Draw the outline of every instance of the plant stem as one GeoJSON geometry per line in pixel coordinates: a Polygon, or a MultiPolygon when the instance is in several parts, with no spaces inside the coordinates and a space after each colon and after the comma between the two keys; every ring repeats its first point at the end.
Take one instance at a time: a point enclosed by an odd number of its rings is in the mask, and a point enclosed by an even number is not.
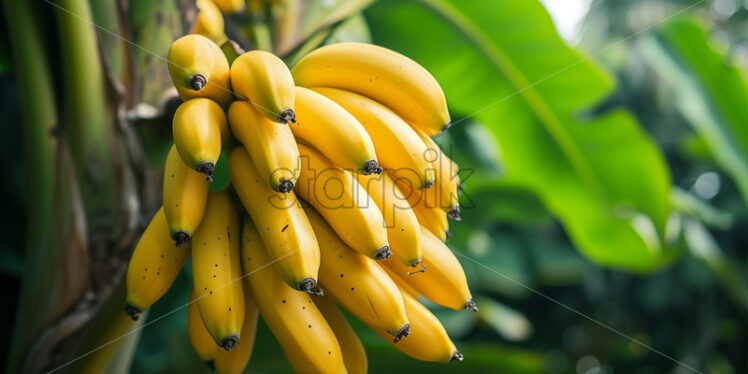
{"type": "Polygon", "coordinates": [[[41,28],[38,24],[36,2],[26,1],[4,0],[3,3],[20,94],[21,109],[23,121],[27,179],[28,205],[26,267],[17,312],[17,320],[14,325],[14,339],[7,363],[7,372],[18,372],[30,340],[41,326],[30,320],[30,311],[34,310],[40,295],[44,295],[44,285],[42,280],[50,258],[47,255],[53,209],[54,175],[54,160],[57,144],[55,135],[58,130],[57,108],[53,94],[54,86],[45,53],[45,44],[40,34],[41,28]]]}

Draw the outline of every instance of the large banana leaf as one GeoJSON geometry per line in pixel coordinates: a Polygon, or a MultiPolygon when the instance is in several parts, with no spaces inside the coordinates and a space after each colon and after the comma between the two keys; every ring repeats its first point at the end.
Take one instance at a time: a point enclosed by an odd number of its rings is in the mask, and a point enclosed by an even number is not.
{"type": "Polygon", "coordinates": [[[564,226],[577,247],[590,258],[601,264],[639,271],[652,270],[672,256],[662,242],[668,213],[669,174],[661,153],[628,112],[615,110],[593,118],[584,118],[582,111],[595,105],[615,88],[615,82],[605,70],[566,45],[558,35],[549,16],[538,1],[421,0],[417,1],[379,1],[367,12],[375,42],[399,51],[415,59],[432,72],[444,88],[453,113],[473,116],[493,133],[499,145],[508,180],[537,194],[564,226]]]}
{"type": "Polygon", "coordinates": [[[642,54],[651,66],[666,83],[673,95],[677,108],[707,144],[714,159],[735,181],[745,201],[748,202],[748,104],[748,82],[744,71],[729,63],[724,53],[712,48],[707,32],[700,21],[692,17],[682,17],[670,21],[656,34],[644,39],[640,45],[642,54]]]}

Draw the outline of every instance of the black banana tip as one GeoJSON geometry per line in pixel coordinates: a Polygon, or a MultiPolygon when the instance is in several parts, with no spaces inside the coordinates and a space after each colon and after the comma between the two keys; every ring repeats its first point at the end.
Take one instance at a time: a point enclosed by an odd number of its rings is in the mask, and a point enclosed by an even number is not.
{"type": "Polygon", "coordinates": [[[313,288],[317,285],[317,281],[313,278],[310,277],[302,279],[297,286],[297,290],[307,293],[314,296],[324,296],[324,291],[320,289],[314,291],[313,288]]]}
{"type": "Polygon", "coordinates": [[[212,371],[215,371],[215,361],[213,360],[207,360],[209,361],[205,361],[206,366],[212,371]]]}
{"type": "Polygon", "coordinates": [[[392,254],[391,250],[390,250],[389,246],[385,245],[380,248],[375,252],[374,257],[375,260],[383,260],[389,258],[392,254]]]}
{"type": "Polygon", "coordinates": [[[461,221],[460,212],[460,207],[458,206],[454,206],[447,212],[447,216],[451,219],[457,221],[461,221]]]}
{"type": "Polygon", "coordinates": [[[454,361],[463,361],[464,357],[460,352],[456,351],[455,351],[451,357],[449,362],[454,361]]]}
{"type": "Polygon", "coordinates": [[[220,342],[219,346],[228,351],[230,350],[239,343],[239,337],[235,335],[229,335],[220,342]]]}
{"type": "Polygon", "coordinates": [[[364,163],[364,164],[361,169],[362,173],[365,175],[377,174],[381,174],[384,170],[377,164],[379,163],[375,160],[369,160],[364,163]]]}
{"type": "Polygon", "coordinates": [[[191,238],[189,234],[183,231],[175,232],[172,236],[172,238],[175,242],[176,247],[181,247],[181,245],[188,242],[191,238]]]}
{"type": "Polygon", "coordinates": [[[293,182],[289,180],[282,180],[278,183],[277,187],[277,191],[281,193],[287,193],[293,190],[294,186],[293,182]]]}
{"type": "Polygon", "coordinates": [[[192,75],[189,80],[189,85],[192,90],[198,91],[205,87],[207,83],[207,80],[205,76],[201,74],[197,73],[193,75],[192,75]]]}
{"type": "Polygon", "coordinates": [[[447,230],[446,232],[445,230],[445,235],[447,239],[451,238],[452,236],[451,231],[447,230]]]}
{"type": "Polygon", "coordinates": [[[288,124],[287,123],[289,122],[296,123],[296,118],[295,113],[293,109],[285,109],[279,114],[278,119],[279,122],[288,124]]]}
{"type": "Polygon", "coordinates": [[[451,127],[452,127],[452,125],[451,120],[449,121],[443,125],[441,132],[445,131],[451,127]]]}
{"type": "Polygon", "coordinates": [[[215,164],[211,162],[203,162],[198,165],[197,170],[199,172],[205,175],[206,175],[206,180],[210,183],[214,182],[213,181],[213,176],[215,168],[215,164]]]}
{"type": "Polygon", "coordinates": [[[418,267],[419,264],[421,264],[422,260],[421,258],[418,259],[412,262],[409,266],[412,267],[418,267]]]}
{"type": "Polygon", "coordinates": [[[468,299],[465,305],[465,309],[469,310],[473,312],[478,312],[479,310],[475,302],[471,299],[468,299]]]}
{"type": "Polygon", "coordinates": [[[398,331],[393,334],[394,336],[393,342],[396,343],[400,341],[403,337],[406,337],[410,335],[410,325],[411,324],[407,323],[401,327],[398,331]]]}
{"type": "Polygon", "coordinates": [[[126,304],[125,308],[124,309],[125,313],[130,316],[133,320],[133,321],[137,321],[139,318],[139,314],[143,312],[138,308],[131,304],[126,304]]]}
{"type": "Polygon", "coordinates": [[[433,186],[434,182],[434,180],[432,179],[427,181],[418,189],[424,189],[431,188],[433,186]]]}

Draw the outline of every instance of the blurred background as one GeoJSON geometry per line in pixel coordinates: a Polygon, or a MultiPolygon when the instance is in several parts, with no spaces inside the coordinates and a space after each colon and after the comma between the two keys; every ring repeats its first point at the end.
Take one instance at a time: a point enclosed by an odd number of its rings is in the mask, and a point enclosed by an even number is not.
{"type": "MultiPolygon", "coordinates": [[[[250,1],[249,12],[226,17],[228,36],[244,48],[272,49],[291,65],[317,45],[342,41],[364,41],[386,46],[415,59],[436,76],[446,93],[455,126],[436,140],[460,166],[464,185],[462,222],[451,222],[450,247],[458,252],[480,310],[477,314],[447,310],[430,304],[466,358],[463,363],[423,364],[403,355],[351,317],[367,349],[371,372],[486,373],[748,373],[748,79],[748,2],[737,0],[379,0],[250,1]]],[[[4,0],[0,20],[0,154],[3,160],[0,227],[0,280],[6,293],[0,319],[0,359],[10,372],[38,372],[52,369],[85,352],[86,340],[98,328],[96,321],[117,296],[126,263],[140,232],[160,203],[161,166],[168,150],[174,101],[164,57],[171,41],[190,30],[195,4],[190,0],[46,1],[4,0]]],[[[167,295],[150,309],[144,329],[121,340],[116,352],[118,373],[208,372],[191,349],[186,330],[186,308],[191,282],[189,263],[167,295]]],[[[278,345],[262,321],[248,371],[255,373],[291,373],[278,345]]]]}

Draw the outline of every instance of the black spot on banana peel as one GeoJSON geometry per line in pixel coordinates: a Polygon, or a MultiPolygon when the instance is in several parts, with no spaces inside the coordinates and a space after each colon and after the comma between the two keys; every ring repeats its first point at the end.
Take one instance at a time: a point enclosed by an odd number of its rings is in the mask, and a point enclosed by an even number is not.
{"type": "Polygon", "coordinates": [[[478,312],[479,310],[475,302],[471,299],[468,299],[465,305],[465,309],[469,310],[473,312],[478,312]]]}
{"type": "Polygon", "coordinates": [[[375,260],[383,260],[389,258],[392,254],[391,250],[390,250],[389,246],[385,245],[380,248],[375,252],[374,257],[375,260]]]}
{"type": "Polygon", "coordinates": [[[203,162],[198,165],[197,170],[199,172],[205,175],[206,175],[206,180],[210,183],[214,182],[213,181],[213,176],[215,168],[215,164],[210,162],[203,162]]]}
{"type": "Polygon", "coordinates": [[[139,314],[142,313],[142,310],[128,303],[125,307],[124,310],[126,314],[130,316],[133,320],[133,321],[137,321],[139,318],[139,314]]]}
{"type": "Polygon", "coordinates": [[[451,357],[449,362],[454,361],[463,361],[464,357],[460,352],[456,351],[455,351],[451,357]]]}
{"type": "Polygon", "coordinates": [[[231,349],[239,343],[239,339],[240,338],[235,335],[229,335],[220,342],[219,345],[221,347],[227,351],[231,350],[231,349]]]}
{"type": "Polygon", "coordinates": [[[375,160],[369,160],[364,163],[364,164],[361,169],[362,173],[365,175],[377,174],[381,174],[384,170],[377,164],[379,163],[375,160]]]}
{"type": "Polygon", "coordinates": [[[287,193],[293,190],[294,186],[293,182],[289,180],[281,180],[278,184],[276,188],[278,192],[283,193],[287,193]]]}
{"type": "Polygon", "coordinates": [[[188,242],[191,238],[189,234],[183,231],[175,232],[172,236],[172,238],[175,242],[175,246],[179,248],[183,244],[188,242]]]}
{"type": "Polygon", "coordinates": [[[278,118],[279,122],[288,124],[287,123],[289,122],[296,123],[296,119],[295,112],[291,109],[285,109],[279,114],[278,118]]]}
{"type": "Polygon", "coordinates": [[[191,76],[188,83],[190,88],[193,90],[198,91],[200,90],[207,85],[207,80],[204,75],[197,73],[191,76]]]}
{"type": "Polygon", "coordinates": [[[400,330],[399,330],[394,334],[393,335],[394,337],[393,342],[396,343],[400,341],[403,337],[405,337],[409,336],[410,332],[410,325],[411,324],[407,323],[406,324],[402,326],[400,330]]]}

